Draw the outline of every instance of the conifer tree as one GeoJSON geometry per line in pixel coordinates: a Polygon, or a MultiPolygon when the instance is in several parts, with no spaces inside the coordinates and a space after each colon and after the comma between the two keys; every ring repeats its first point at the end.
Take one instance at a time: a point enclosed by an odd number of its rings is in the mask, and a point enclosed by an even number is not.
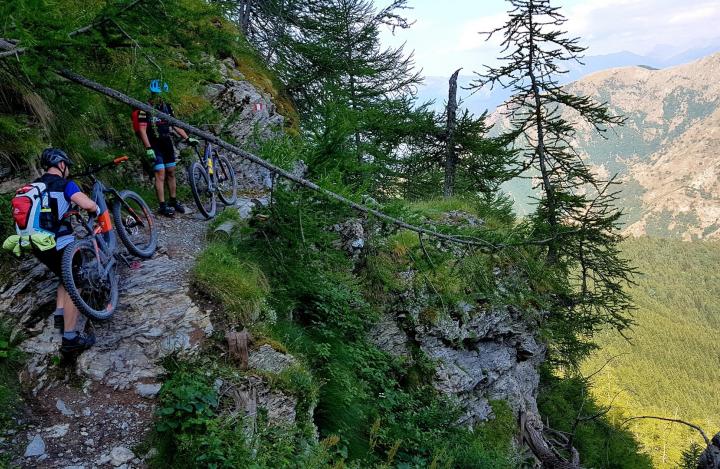
{"type": "Polygon", "coordinates": [[[590,345],[587,340],[600,328],[609,324],[621,331],[632,323],[626,314],[631,302],[622,288],[634,271],[621,256],[618,245],[622,238],[619,232],[620,211],[614,206],[616,195],[613,183],[600,180],[572,146],[576,136],[576,121],[583,120],[603,134],[610,126],[622,124],[624,119],[611,113],[605,104],[596,102],[591,97],[572,95],[558,83],[568,62],[581,61],[585,50],[576,38],[568,38],[562,27],[567,22],[559,7],[551,5],[551,0],[508,0],[510,5],[507,23],[487,34],[489,39],[496,35],[502,35],[500,64],[477,74],[473,88],[501,86],[508,87],[514,92],[503,111],[511,124],[506,136],[519,151],[520,160],[531,176],[539,176],[542,197],[534,217],[535,231],[547,247],[547,263],[565,272],[568,285],[568,298],[560,298],[555,318],[566,323],[568,351],[582,355],[590,345]]]}

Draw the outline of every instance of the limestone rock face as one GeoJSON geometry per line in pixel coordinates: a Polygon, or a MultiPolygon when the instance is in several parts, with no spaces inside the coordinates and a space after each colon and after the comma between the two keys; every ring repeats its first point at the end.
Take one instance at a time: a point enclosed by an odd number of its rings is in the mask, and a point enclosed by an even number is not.
{"type": "Polygon", "coordinates": [[[431,326],[417,326],[414,334],[422,350],[437,363],[435,382],[435,388],[445,394],[457,397],[466,411],[459,423],[471,425],[490,418],[489,400],[506,400],[516,414],[521,412],[531,416],[538,416],[538,411],[535,399],[539,383],[538,367],[544,359],[546,350],[525,327],[518,313],[509,308],[501,309],[471,311],[469,320],[445,319],[431,326]]]}
{"type": "MultiPolygon", "coordinates": [[[[205,96],[222,115],[224,121],[220,127],[226,132],[241,146],[247,148],[252,148],[257,142],[270,139],[278,135],[284,123],[284,117],[277,113],[277,108],[268,94],[260,90],[244,79],[243,75],[236,69],[236,65],[233,59],[229,58],[220,63],[219,69],[224,80],[222,83],[207,85],[205,92],[205,96]]],[[[235,166],[241,191],[262,191],[270,188],[272,181],[270,173],[257,165],[228,154],[231,160],[235,160],[235,166]]]]}
{"type": "Polygon", "coordinates": [[[267,372],[276,373],[280,373],[289,367],[295,365],[297,362],[293,356],[276,351],[269,345],[266,344],[261,346],[258,350],[250,352],[248,363],[251,368],[267,372]]]}
{"type": "MultiPolygon", "coordinates": [[[[512,307],[490,307],[460,303],[451,308],[450,313],[431,321],[420,319],[428,304],[429,295],[421,290],[409,290],[398,298],[396,303],[388,306],[385,315],[370,333],[370,340],[391,355],[412,358],[412,344],[435,363],[434,385],[437,390],[459,402],[464,411],[457,424],[470,426],[493,417],[490,400],[506,400],[516,415],[522,413],[533,423],[540,422],[536,401],[539,383],[538,368],[545,358],[546,348],[533,334],[533,321],[512,307]]],[[[411,280],[416,275],[413,270],[401,274],[404,280],[411,280]]]]}
{"type": "Polygon", "coordinates": [[[363,224],[363,220],[359,219],[351,219],[341,223],[337,224],[332,227],[332,231],[338,232],[340,235],[340,240],[338,240],[338,247],[346,251],[355,261],[359,258],[365,246],[366,233],[363,224]]]}

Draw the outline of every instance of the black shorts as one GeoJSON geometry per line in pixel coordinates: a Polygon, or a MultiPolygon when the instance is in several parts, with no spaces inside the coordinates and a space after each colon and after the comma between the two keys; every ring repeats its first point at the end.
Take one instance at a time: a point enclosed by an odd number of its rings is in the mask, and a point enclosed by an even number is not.
{"type": "Polygon", "coordinates": [[[169,138],[162,138],[151,143],[152,148],[155,152],[154,171],[158,171],[177,166],[176,164],[175,150],[171,139],[169,138]]]}
{"type": "Polygon", "coordinates": [[[59,278],[61,278],[61,264],[62,258],[65,248],[58,250],[54,248],[43,251],[34,249],[34,254],[38,260],[48,267],[49,270],[54,273],[59,278]]]}

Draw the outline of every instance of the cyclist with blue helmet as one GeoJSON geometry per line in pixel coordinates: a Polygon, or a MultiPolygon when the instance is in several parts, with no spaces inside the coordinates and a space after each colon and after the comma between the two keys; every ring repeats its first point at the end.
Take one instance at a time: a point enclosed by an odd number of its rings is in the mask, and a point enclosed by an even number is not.
{"type": "MultiPolygon", "coordinates": [[[[188,137],[184,130],[177,127],[172,127],[167,120],[154,116],[140,109],[137,113],[138,125],[138,136],[145,147],[147,157],[152,161],[155,178],[155,185],[156,193],[159,203],[159,213],[166,216],[173,216],[175,212],[185,213],[185,206],[176,199],[176,180],[175,171],[176,161],[175,150],[171,136],[171,130],[175,130],[184,140],[186,144],[195,146],[199,143],[196,139],[188,137]],[[169,200],[166,204],[164,191],[166,183],[169,191],[169,200]]],[[[150,93],[149,104],[159,111],[174,117],[172,106],[163,100],[162,94],[169,91],[168,84],[159,80],[152,80],[149,87],[150,93]]]]}

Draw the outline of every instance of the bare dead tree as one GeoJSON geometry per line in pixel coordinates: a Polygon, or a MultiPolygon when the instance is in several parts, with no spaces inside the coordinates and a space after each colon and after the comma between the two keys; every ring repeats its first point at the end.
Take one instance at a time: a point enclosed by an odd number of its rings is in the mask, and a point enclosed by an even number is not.
{"type": "Polygon", "coordinates": [[[455,134],[457,123],[457,109],[458,105],[457,98],[457,81],[459,73],[462,69],[459,69],[454,72],[449,81],[449,93],[446,114],[447,114],[446,137],[446,152],[444,186],[443,193],[445,197],[451,197],[454,192],[454,187],[457,159],[458,158],[455,146],[455,134]]]}

